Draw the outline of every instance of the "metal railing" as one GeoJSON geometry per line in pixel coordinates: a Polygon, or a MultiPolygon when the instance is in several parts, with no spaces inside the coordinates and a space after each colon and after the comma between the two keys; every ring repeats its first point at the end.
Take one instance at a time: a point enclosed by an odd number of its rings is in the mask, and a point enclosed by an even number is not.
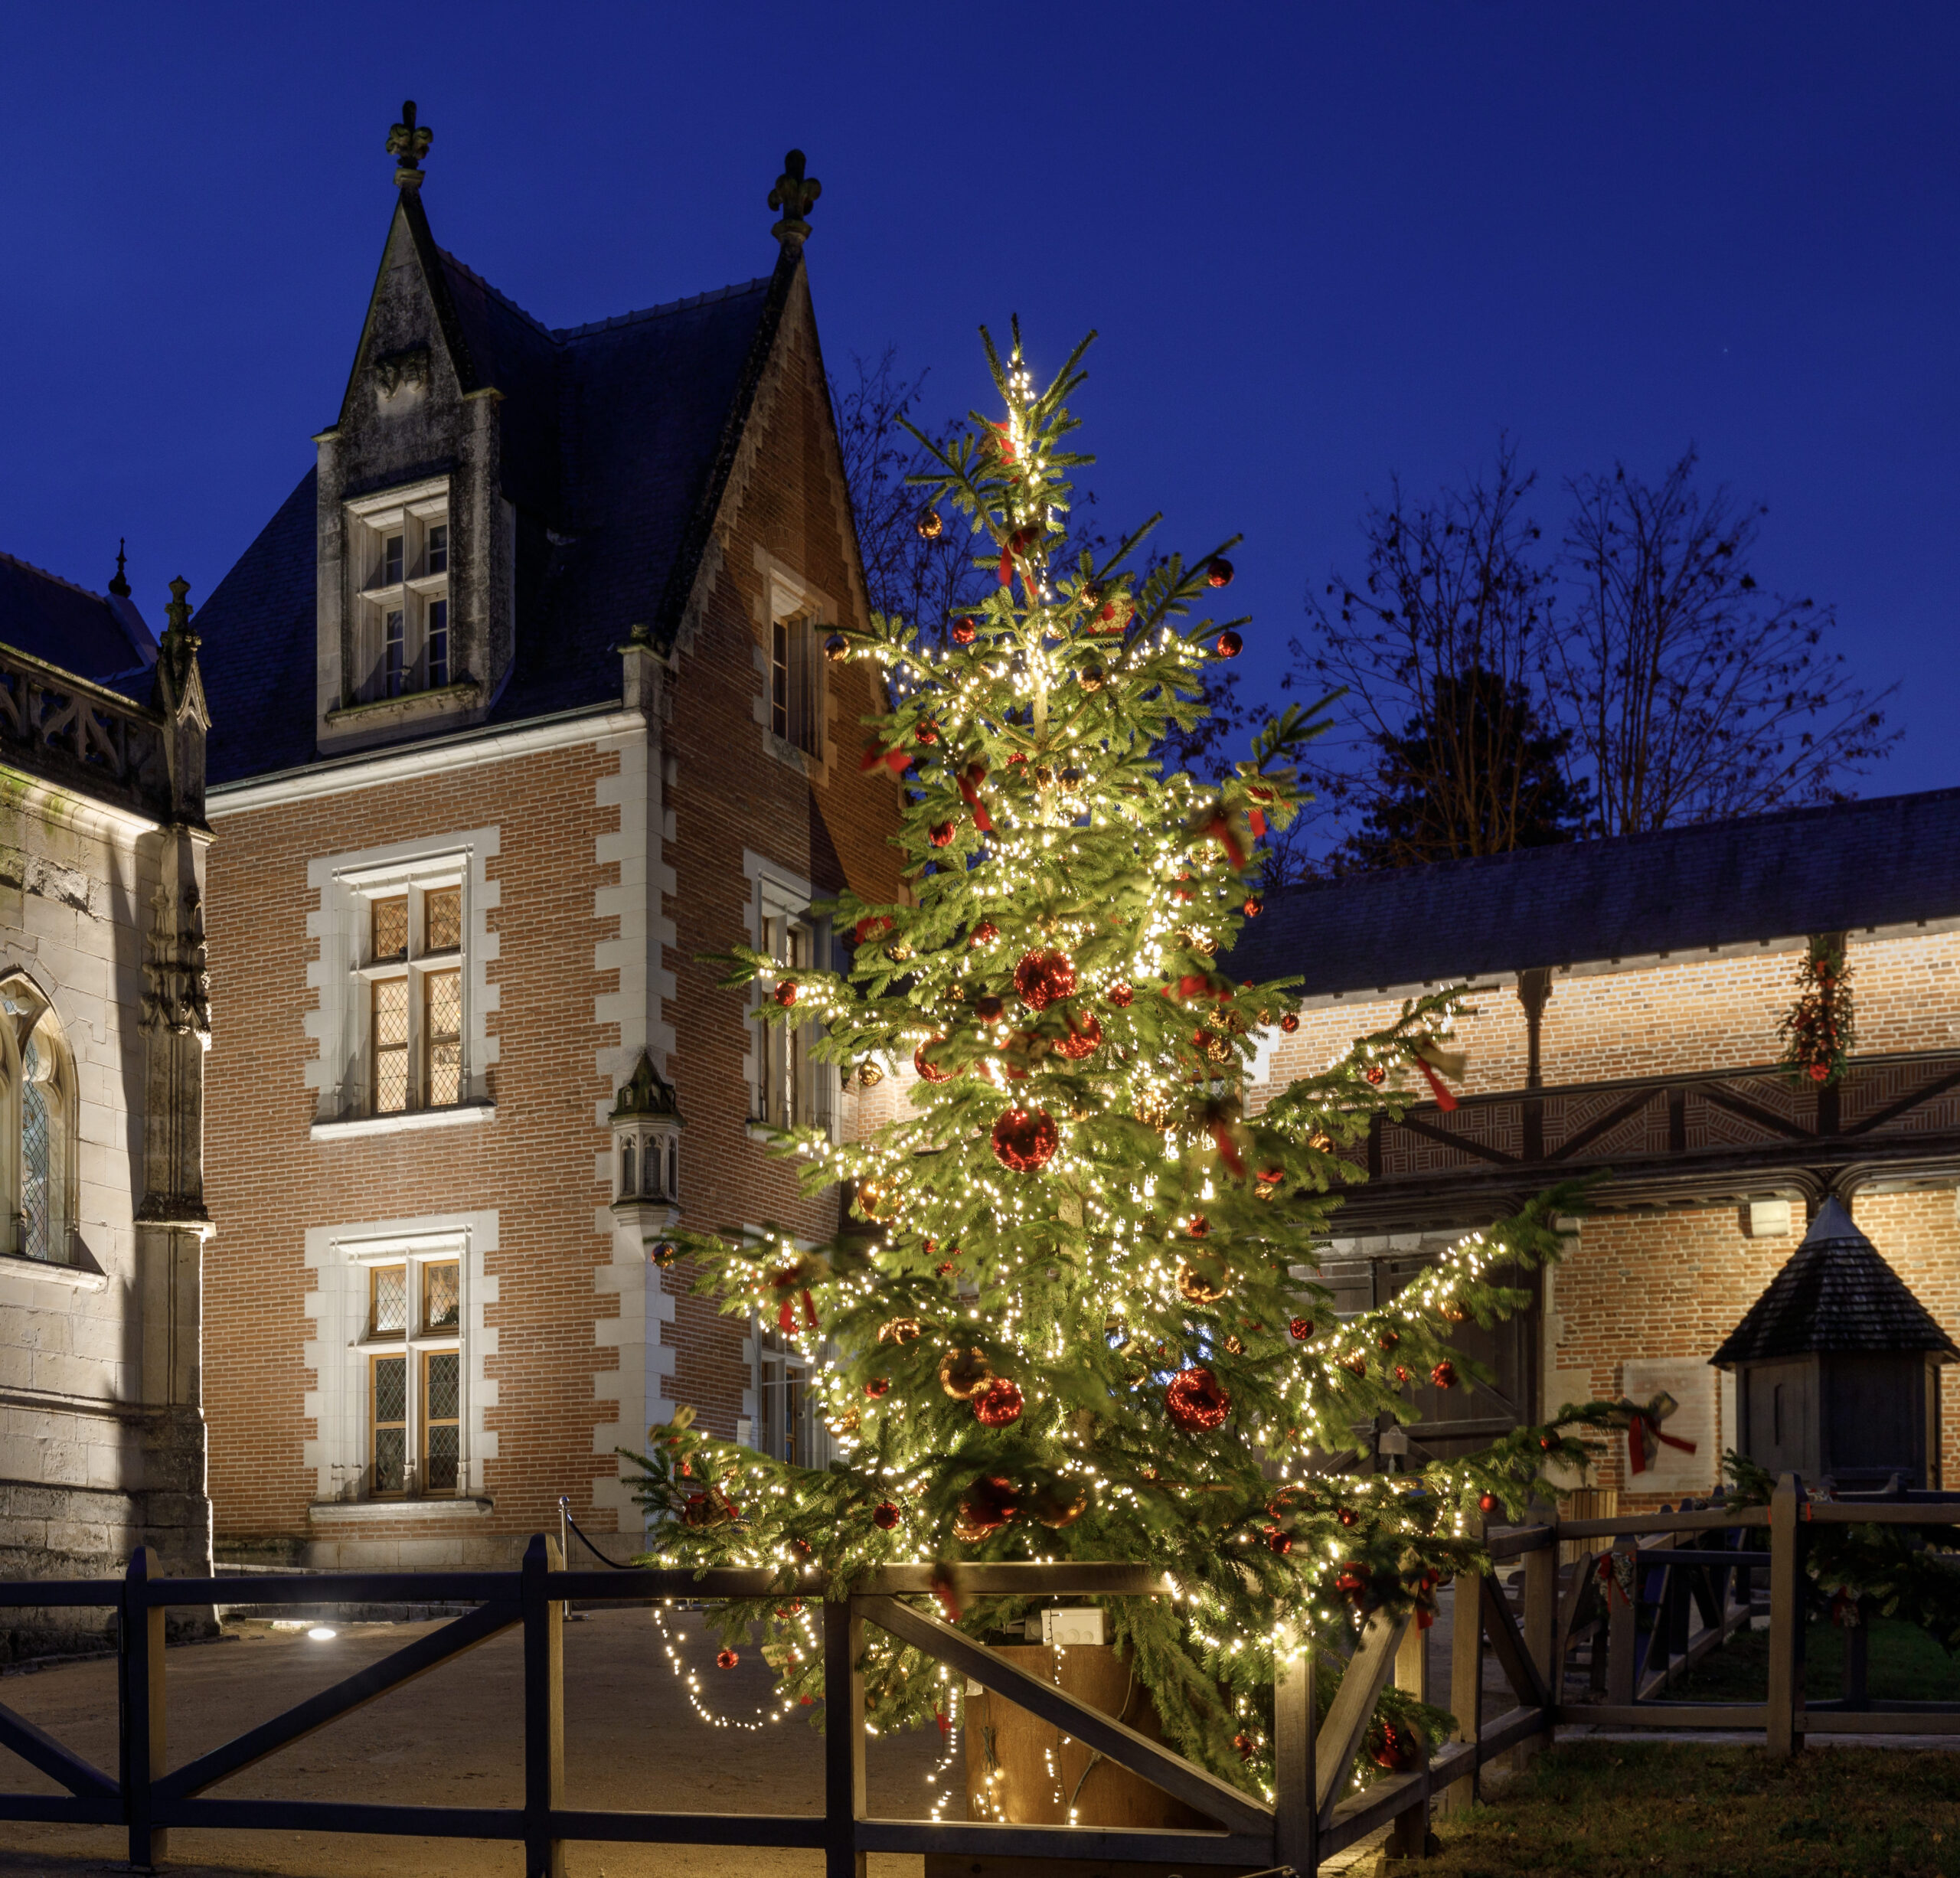
{"type": "MultiPolygon", "coordinates": [[[[1805,1530],[1826,1521],[1960,1524],[1960,1501],[1809,1503],[1786,1475],[1770,1505],[1542,1524],[1489,1535],[1492,1571],[1455,1580],[1449,1694],[1458,1737],[1355,1791],[1351,1772],[1388,1680],[1427,1697],[1427,1638],[1380,1609],[1363,1619],[1326,1716],[1317,1719],[1304,1634],[1280,1661],[1273,1702],[1276,1785],[1272,1804],[1227,1782],[930,1615],[930,1567],[895,1566],[866,1573],[824,1605],[825,1803],[821,1814],[622,1811],[575,1808],[565,1804],[562,1625],[566,1602],[755,1599],[783,1594],[780,1576],[767,1570],[566,1569],[557,1539],[534,1536],[518,1572],[276,1574],[253,1581],[255,1605],[469,1602],[477,1608],[178,1768],[167,1765],[165,1628],[169,1610],[235,1602],[238,1579],[154,1579],[140,1550],[122,1579],[0,1584],[0,1609],[103,1607],[119,1612],[119,1758],[113,1778],[11,1710],[0,1706],[0,1744],[54,1780],[62,1794],[0,1794],[0,1818],[126,1827],[129,1863],[153,1866],[174,1827],[479,1838],[522,1843],[529,1878],[559,1878],[570,1841],[792,1847],[823,1851],[828,1878],[861,1878],[868,1853],[1142,1861],[1314,1873],[1321,1860],[1389,1824],[1395,1852],[1425,1850],[1432,1797],[1467,1792],[1482,1764],[1568,1724],[1762,1729],[1772,1751],[1788,1754],[1810,1732],[1960,1732],[1960,1704],[1805,1705],[1801,1672],[1805,1530]],[[1210,1831],[882,1818],[867,1814],[863,1662],[867,1626],[877,1626],[1057,1729],[1214,1821],[1210,1831]],[[210,1789],[375,1698],[514,1626],[523,1632],[524,1803],[519,1807],[465,1807],[213,1797],[210,1789]],[[1749,1619],[1754,1575],[1769,1576],[1769,1687],[1761,1704],[1697,1703],[1661,1699],[1669,1684],[1749,1619]],[[1518,1704],[1487,1723],[1482,1680],[1488,1651],[1518,1704]],[[1592,1700],[1565,1700],[1567,1655],[1589,1641],[1592,1700]],[[1597,1537],[1614,1543],[1581,1558],[1560,1586],[1559,1540],[1597,1537]],[[1499,1573],[1513,1563],[1524,1568],[1518,1609],[1499,1573]],[[1765,1529],[1768,1549],[1747,1549],[1744,1535],[1765,1529]]],[[[971,1595],[1172,1595],[1171,1579],[1145,1565],[975,1564],[962,1575],[971,1595]]],[[[795,1589],[814,1599],[826,1582],[813,1571],[795,1589]]]]}

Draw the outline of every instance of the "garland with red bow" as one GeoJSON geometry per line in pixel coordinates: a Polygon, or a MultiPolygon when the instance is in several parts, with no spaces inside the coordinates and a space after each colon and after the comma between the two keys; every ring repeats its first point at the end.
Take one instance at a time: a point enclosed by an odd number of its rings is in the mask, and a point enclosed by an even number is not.
{"type": "Polygon", "coordinates": [[[1821,1086],[1837,1083],[1845,1073],[1857,1037],[1844,936],[1834,933],[1812,937],[1796,974],[1799,998],[1779,1023],[1778,1033],[1784,1044],[1783,1063],[1795,1074],[1821,1086]]]}

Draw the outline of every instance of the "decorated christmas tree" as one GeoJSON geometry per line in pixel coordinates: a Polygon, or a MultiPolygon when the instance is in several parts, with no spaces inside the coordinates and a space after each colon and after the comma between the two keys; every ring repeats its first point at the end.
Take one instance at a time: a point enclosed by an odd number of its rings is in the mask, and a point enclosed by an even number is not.
{"type": "MultiPolygon", "coordinates": [[[[1341,1320],[1310,1273],[1372,1113],[1439,1087],[1456,1000],[1433,996],[1250,1114],[1243,1088],[1262,1030],[1298,1028],[1288,982],[1239,983],[1221,968],[1244,922],[1259,915],[1258,841],[1298,812],[1295,756],[1318,720],[1295,708],[1267,725],[1223,785],[1162,771],[1160,743],[1199,711],[1207,664],[1239,654],[1241,625],[1192,617],[1233,575],[1225,551],[1137,565],[1144,530],[1101,562],[1050,563],[1065,534],[1080,347],[1044,389],[1033,382],[1017,333],[1007,358],[986,346],[1003,408],[947,446],[925,492],[922,527],[968,524],[995,579],[986,602],[942,635],[893,618],[831,639],[830,656],[874,661],[893,705],[868,730],[864,764],[886,766],[901,789],[907,897],[888,905],[841,897],[830,916],[851,949],[848,972],[795,974],[747,950],[727,961],[730,985],[760,982],[768,1021],[822,1028],[813,1053],[843,1074],[916,1070],[904,1114],[867,1142],[837,1145],[820,1128],[785,1136],[811,1191],[843,1183],[851,1196],[847,1230],[815,1249],[779,1233],[681,1234],[658,1252],[729,1312],[778,1328],[809,1357],[835,1458],[818,1471],[704,1435],[685,1412],[651,1434],[639,1485],[662,1562],[743,1564],[851,1575],[886,1563],[933,1562],[946,1610],[976,1633],[998,1629],[1022,1607],[962,1595],[962,1561],[1076,1558],[1149,1562],[1175,1576],[1179,1599],[1109,1600],[1107,1621],[1178,1747],[1248,1787],[1271,1784],[1267,1699],[1276,1631],[1308,1615],[1327,1631],[1375,1606],[1430,1612],[1439,1582],[1477,1560],[1473,1515],[1521,1507],[1545,1465],[1586,1459],[1571,1430],[1523,1429],[1476,1457],[1408,1474],[1348,1475],[1357,1424],[1414,1417],[1413,1387],[1472,1386],[1474,1370],[1449,1342],[1456,1322],[1492,1321],[1524,1301],[1499,1279],[1557,1254],[1560,1194],[1465,1241],[1386,1306],[1341,1320]]],[[[815,1616],[792,1599],[729,1606],[722,1622],[731,1649],[759,1625],[787,1708],[822,1693],[815,1616]]],[[[956,1698],[939,1667],[875,1631],[867,1684],[877,1727],[948,1718],[956,1698]]]]}

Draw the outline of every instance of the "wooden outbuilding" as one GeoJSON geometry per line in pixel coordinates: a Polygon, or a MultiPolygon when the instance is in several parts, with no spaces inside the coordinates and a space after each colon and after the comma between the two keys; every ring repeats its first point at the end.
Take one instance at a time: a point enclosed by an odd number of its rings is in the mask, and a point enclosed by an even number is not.
{"type": "Polygon", "coordinates": [[[1737,1373],[1738,1450],[1773,1475],[1794,1471],[1813,1487],[1828,1476],[1843,1490],[1881,1487],[1894,1474],[1909,1488],[1939,1487],[1940,1368],[1960,1351],[1852,1220],[1834,1196],[1824,1200],[1801,1245],[1710,1360],[1737,1373]]]}

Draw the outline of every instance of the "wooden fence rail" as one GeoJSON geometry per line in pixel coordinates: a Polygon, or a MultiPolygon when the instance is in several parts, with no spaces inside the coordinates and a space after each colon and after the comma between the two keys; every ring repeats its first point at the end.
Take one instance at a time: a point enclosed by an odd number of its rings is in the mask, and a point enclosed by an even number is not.
{"type": "MultiPolygon", "coordinates": [[[[124,1827],[132,1866],[154,1867],[173,1827],[369,1833],[521,1842],[528,1878],[562,1878],[565,1844],[581,1840],[821,1850],[828,1878],[861,1878],[870,1852],[1178,1864],[1191,1870],[1313,1874],[1321,1860],[1387,1824],[1396,1852],[1423,1854],[1432,1803],[1458,1804],[1491,1758],[1548,1737],[1556,1725],[1760,1729],[1772,1752],[1789,1753],[1808,1732],[1960,1733],[1960,1705],[1872,1702],[1848,1674],[1844,1702],[1805,1705],[1802,1693],[1803,1548],[1808,1529],[1834,1520],[1960,1525],[1960,1498],[1811,1502],[1786,1475],[1767,1509],[1692,1508],[1614,1519],[1545,1522],[1488,1536],[1493,1571],[1455,1581],[1449,1706],[1458,1737],[1355,1791],[1350,1774],[1388,1680],[1429,1700],[1426,1640],[1384,1611],[1368,1615],[1352,1643],[1329,1713],[1316,1723],[1306,1635],[1282,1654],[1275,1690],[1276,1793],[1269,1804],[1039,1679],[929,1613],[928,1567],[894,1566],[868,1574],[823,1607],[826,1728],[824,1811],[819,1814],[627,1812],[572,1808],[565,1805],[562,1624],[566,1601],[753,1599],[784,1591],[767,1570],[567,1570],[557,1539],[534,1537],[517,1573],[285,1573],[248,1580],[253,1604],[473,1603],[477,1608],[178,1768],[168,1765],[165,1700],[167,1612],[235,1601],[240,1579],[153,1579],[140,1550],[122,1580],[0,1583],[0,1609],[98,1607],[119,1613],[119,1763],[113,1777],[2,1705],[0,1743],[64,1791],[0,1795],[0,1818],[124,1827]],[[1213,1821],[1211,1830],[1134,1829],[875,1818],[866,1808],[864,1660],[867,1626],[877,1627],[1096,1750],[1213,1821]],[[211,1789],[311,1733],[514,1626],[523,1635],[524,1782],[521,1807],[446,1807],[214,1797],[211,1789]],[[1708,1704],[1661,1699],[1672,1683],[1749,1620],[1755,1582],[1768,1577],[1770,1667],[1764,1703],[1708,1704]],[[1487,1721],[1482,1692],[1487,1652],[1511,1690],[1517,1706],[1487,1721]],[[1612,1542],[1579,1560],[1559,1585],[1559,1541],[1583,1537],[1612,1542]],[[1583,1643],[1590,1658],[1586,1699],[1567,1699],[1568,1658],[1583,1643]],[[1506,1565],[1521,1565],[1520,1586],[1501,1582],[1506,1565]]],[[[1169,1595],[1173,1581],[1148,1566],[1089,1563],[978,1565],[964,1575],[972,1593],[1088,1596],[1169,1595]]],[[[813,1572],[799,1587],[814,1599],[827,1588],[813,1572]]]]}

